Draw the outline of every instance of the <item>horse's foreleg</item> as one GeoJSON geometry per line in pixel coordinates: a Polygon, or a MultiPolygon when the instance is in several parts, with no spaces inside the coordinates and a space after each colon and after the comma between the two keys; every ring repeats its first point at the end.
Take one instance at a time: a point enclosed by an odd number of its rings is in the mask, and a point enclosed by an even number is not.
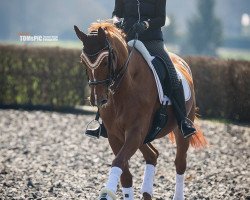
{"type": "Polygon", "coordinates": [[[155,167],[157,163],[157,159],[159,155],[158,151],[149,143],[150,144],[143,145],[140,147],[140,151],[141,151],[146,162],[146,166],[145,166],[143,182],[141,186],[141,192],[144,200],[150,200],[152,199],[153,191],[153,184],[155,172],[155,167]]]}
{"type": "MultiPolygon", "coordinates": [[[[121,169],[116,167],[112,167],[110,170],[108,180],[106,184],[105,188],[102,189],[99,196],[99,200],[111,200],[116,199],[115,194],[117,190],[117,186],[121,175],[122,174],[122,170],[121,169]]],[[[117,138],[112,136],[108,138],[109,142],[110,145],[112,150],[115,155],[116,156],[121,149],[123,145],[123,143],[117,138]]]]}
{"type": "Polygon", "coordinates": [[[125,140],[125,141],[119,151],[118,144],[122,143],[116,139],[111,139],[109,140],[111,147],[115,153],[115,154],[118,153],[112,163],[112,169],[111,167],[110,173],[106,186],[106,188],[104,188],[104,191],[110,191],[113,199],[115,194],[117,190],[117,186],[119,182],[119,180],[124,170],[124,172],[126,176],[127,165],[128,161],[134,154],[137,150],[141,144],[141,136],[140,134],[136,134],[134,133],[139,133],[139,129],[131,129],[130,131],[126,133],[125,140]]]}
{"type": "Polygon", "coordinates": [[[176,140],[177,147],[177,151],[175,160],[176,172],[176,178],[175,193],[173,199],[176,200],[183,200],[184,198],[184,175],[186,168],[186,161],[187,153],[189,146],[189,141],[188,139],[184,139],[179,129],[177,129],[174,131],[176,140]]]}
{"type": "Polygon", "coordinates": [[[129,164],[127,161],[127,163],[123,169],[123,172],[121,176],[121,182],[123,195],[123,199],[126,200],[134,200],[134,195],[133,186],[132,175],[129,170],[129,164]]]}

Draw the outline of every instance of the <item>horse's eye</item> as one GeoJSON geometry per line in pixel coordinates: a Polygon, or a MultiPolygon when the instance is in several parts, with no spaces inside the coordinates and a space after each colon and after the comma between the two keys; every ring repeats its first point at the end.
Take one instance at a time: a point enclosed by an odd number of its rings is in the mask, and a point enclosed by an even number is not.
{"type": "Polygon", "coordinates": [[[105,66],[108,64],[107,60],[104,60],[103,63],[104,67],[105,66]]]}

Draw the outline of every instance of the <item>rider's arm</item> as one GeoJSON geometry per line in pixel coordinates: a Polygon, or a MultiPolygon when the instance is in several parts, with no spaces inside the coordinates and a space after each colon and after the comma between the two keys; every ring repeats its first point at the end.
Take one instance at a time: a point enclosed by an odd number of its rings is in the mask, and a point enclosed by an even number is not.
{"type": "Polygon", "coordinates": [[[121,18],[123,18],[123,0],[115,0],[115,6],[114,10],[112,14],[112,17],[116,16],[118,19],[121,18]]]}
{"type": "Polygon", "coordinates": [[[157,5],[157,16],[154,18],[149,19],[147,20],[149,27],[149,29],[159,28],[165,25],[166,15],[166,0],[158,0],[157,5]]]}

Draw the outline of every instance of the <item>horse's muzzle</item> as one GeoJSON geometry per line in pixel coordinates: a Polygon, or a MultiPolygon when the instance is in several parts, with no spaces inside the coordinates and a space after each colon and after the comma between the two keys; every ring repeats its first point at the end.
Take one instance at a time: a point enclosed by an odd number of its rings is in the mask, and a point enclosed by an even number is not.
{"type": "Polygon", "coordinates": [[[97,97],[95,98],[90,98],[90,102],[92,106],[102,107],[106,105],[108,101],[108,99],[104,97],[99,99],[97,97]]]}

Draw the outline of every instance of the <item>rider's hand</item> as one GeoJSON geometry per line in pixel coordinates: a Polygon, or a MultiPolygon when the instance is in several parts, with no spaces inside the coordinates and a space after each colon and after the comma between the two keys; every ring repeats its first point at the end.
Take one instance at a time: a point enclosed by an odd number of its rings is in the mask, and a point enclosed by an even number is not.
{"type": "Polygon", "coordinates": [[[113,19],[113,23],[118,29],[122,29],[124,24],[123,23],[123,18],[120,18],[116,16],[113,16],[112,21],[113,19]]]}
{"type": "Polygon", "coordinates": [[[123,27],[123,21],[117,21],[119,22],[115,22],[114,24],[118,29],[122,29],[123,27]]]}
{"type": "Polygon", "coordinates": [[[133,26],[133,31],[136,33],[140,34],[144,32],[148,27],[147,23],[143,21],[144,22],[135,23],[133,26]]]}

